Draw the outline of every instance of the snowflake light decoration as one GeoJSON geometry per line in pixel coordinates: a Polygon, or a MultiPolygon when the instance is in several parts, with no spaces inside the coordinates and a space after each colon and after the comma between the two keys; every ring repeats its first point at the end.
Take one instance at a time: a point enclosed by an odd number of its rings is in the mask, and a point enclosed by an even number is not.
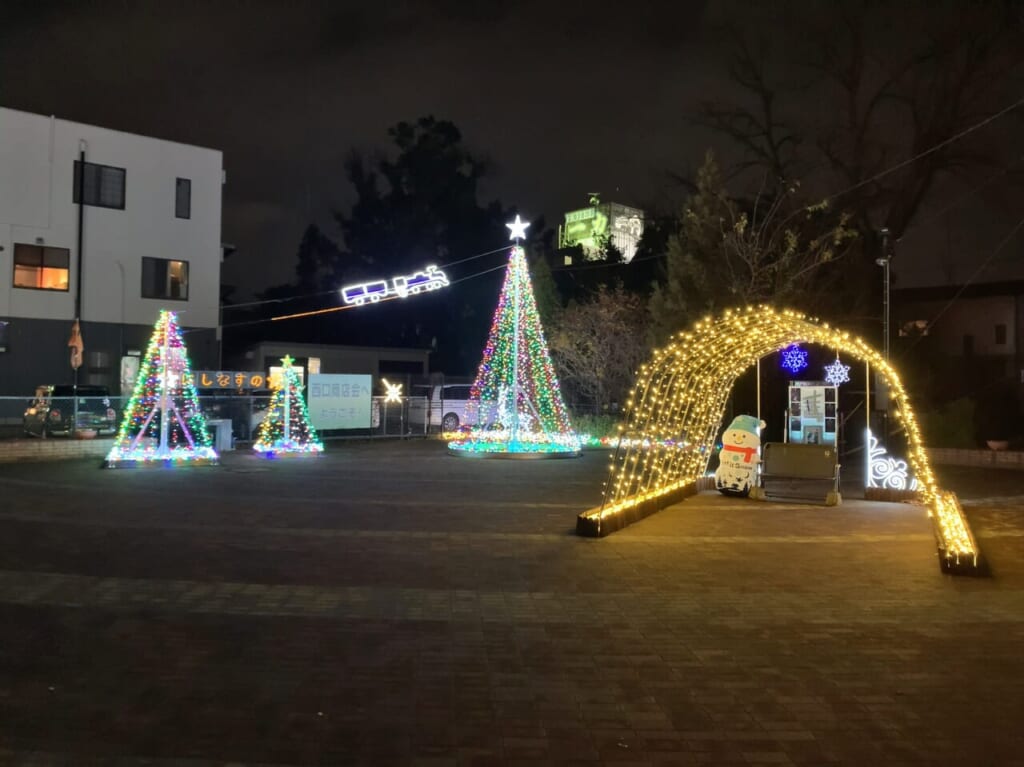
{"type": "Polygon", "coordinates": [[[878,440],[869,430],[867,431],[869,468],[866,487],[902,490],[918,490],[918,484],[917,479],[909,476],[909,469],[906,461],[888,456],[886,449],[878,444],[878,440]]]}
{"type": "Polygon", "coordinates": [[[838,386],[849,381],[850,377],[849,373],[850,365],[843,365],[837,355],[835,362],[824,367],[825,373],[825,381],[834,386],[838,386]]]}
{"type": "Polygon", "coordinates": [[[783,369],[795,374],[804,369],[808,366],[808,352],[801,348],[796,343],[785,348],[781,352],[783,369]]]}

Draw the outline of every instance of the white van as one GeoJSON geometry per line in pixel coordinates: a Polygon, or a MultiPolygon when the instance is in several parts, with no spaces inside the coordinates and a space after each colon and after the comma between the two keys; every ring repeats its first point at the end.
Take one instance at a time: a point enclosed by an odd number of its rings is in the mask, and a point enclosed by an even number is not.
{"type": "Polygon", "coordinates": [[[470,395],[471,385],[467,384],[430,385],[415,386],[411,388],[409,403],[409,422],[413,425],[425,425],[439,428],[446,433],[457,430],[466,421],[466,408],[470,395]]]}

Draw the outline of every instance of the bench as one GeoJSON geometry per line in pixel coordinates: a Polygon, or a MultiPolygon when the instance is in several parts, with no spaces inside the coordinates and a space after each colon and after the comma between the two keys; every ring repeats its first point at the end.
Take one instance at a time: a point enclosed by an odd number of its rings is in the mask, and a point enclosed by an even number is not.
{"type": "Polygon", "coordinates": [[[785,498],[823,501],[828,506],[838,505],[841,501],[839,486],[839,467],[837,450],[834,446],[810,444],[786,443],[767,443],[762,446],[762,461],[758,487],[751,490],[751,497],[761,500],[772,498],[785,498]]]}

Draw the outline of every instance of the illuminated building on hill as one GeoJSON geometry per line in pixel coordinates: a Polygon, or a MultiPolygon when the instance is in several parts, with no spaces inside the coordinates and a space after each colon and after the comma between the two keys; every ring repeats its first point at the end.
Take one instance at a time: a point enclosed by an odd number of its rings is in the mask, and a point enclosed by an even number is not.
{"type": "Polygon", "coordinates": [[[635,256],[644,228],[644,214],[642,210],[617,203],[601,203],[597,194],[591,194],[589,207],[565,213],[565,222],[559,228],[559,248],[581,246],[587,260],[596,260],[603,257],[606,247],[610,245],[620,252],[627,263],[635,256]]]}

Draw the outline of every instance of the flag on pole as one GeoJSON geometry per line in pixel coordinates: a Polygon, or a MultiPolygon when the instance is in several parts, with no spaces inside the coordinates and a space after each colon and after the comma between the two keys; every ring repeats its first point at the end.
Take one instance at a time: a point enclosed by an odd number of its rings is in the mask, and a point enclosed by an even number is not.
{"type": "Polygon", "coordinates": [[[84,352],[84,346],[79,321],[77,317],[73,324],[70,338],[68,342],[68,346],[71,350],[70,357],[70,364],[73,369],[77,370],[82,364],[84,352]]]}

